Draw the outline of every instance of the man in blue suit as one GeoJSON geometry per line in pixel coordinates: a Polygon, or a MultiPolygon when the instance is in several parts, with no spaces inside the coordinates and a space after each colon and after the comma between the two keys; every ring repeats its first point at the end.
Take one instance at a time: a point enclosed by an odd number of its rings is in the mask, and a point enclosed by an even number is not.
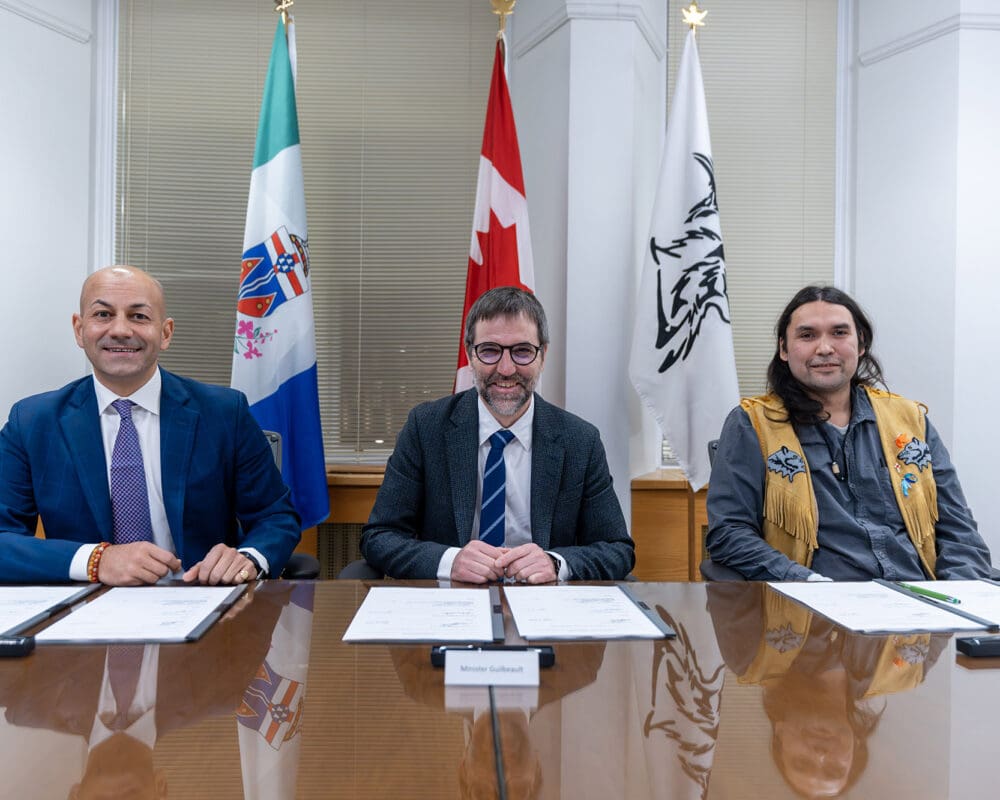
{"type": "Polygon", "coordinates": [[[514,287],[500,287],[482,294],[466,315],[465,344],[476,388],[414,408],[398,438],[361,541],[361,552],[372,566],[395,578],[432,578],[477,583],[508,579],[535,584],[567,579],[592,580],[624,579],[634,565],[634,545],[628,533],[597,428],[578,417],[548,403],[534,392],[550,338],[543,308],[533,294],[514,287]],[[492,443],[498,432],[506,441],[500,459],[505,475],[496,540],[481,532],[493,490],[483,493],[492,443]]]}
{"type": "Polygon", "coordinates": [[[79,313],[73,315],[74,336],[93,366],[94,374],[57,390],[24,399],[14,405],[0,435],[0,582],[98,581],[111,585],[147,585],[184,568],[183,580],[206,584],[235,584],[280,573],[300,537],[299,521],[266,440],[241,393],[179,377],[159,368],[158,356],[171,342],[174,324],[166,314],[162,286],[147,274],[133,267],[115,266],[96,271],[83,284],[79,313]],[[113,454],[127,428],[134,446],[131,477],[140,488],[125,496],[130,508],[123,510],[122,491],[111,490],[124,459],[113,454]],[[46,538],[34,538],[39,516],[46,538]]]}

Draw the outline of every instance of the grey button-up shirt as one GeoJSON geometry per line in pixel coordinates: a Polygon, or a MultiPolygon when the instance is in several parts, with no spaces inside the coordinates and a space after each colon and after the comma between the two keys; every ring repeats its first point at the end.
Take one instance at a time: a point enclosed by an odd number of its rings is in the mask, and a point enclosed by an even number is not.
{"type": "MultiPolygon", "coordinates": [[[[796,428],[811,474],[818,510],[818,546],[810,569],[795,563],[762,539],[765,469],[758,438],[746,413],[739,406],[731,412],[723,428],[711,476],[707,500],[709,527],[706,544],[713,560],[737,570],[752,580],[805,580],[814,572],[836,580],[867,580],[877,577],[904,580],[926,579],[917,552],[909,539],[891,483],[903,477],[885,462],[873,409],[863,389],[853,390],[852,415],[845,435],[825,422],[825,434],[817,424],[796,428]],[[831,469],[835,458],[841,470],[842,481],[831,469]]],[[[968,507],[948,452],[928,419],[926,436],[936,485],[939,518],[935,530],[938,557],[935,568],[938,579],[970,579],[990,576],[990,555],[968,507]]]]}

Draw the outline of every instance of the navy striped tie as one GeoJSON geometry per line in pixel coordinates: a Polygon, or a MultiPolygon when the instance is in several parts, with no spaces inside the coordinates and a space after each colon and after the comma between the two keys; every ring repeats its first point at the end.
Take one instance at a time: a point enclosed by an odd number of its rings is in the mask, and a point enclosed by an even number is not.
{"type": "Polygon", "coordinates": [[[484,469],[482,492],[482,504],[480,518],[480,539],[496,547],[503,546],[505,539],[505,487],[506,473],[504,457],[504,448],[515,436],[510,430],[501,429],[490,436],[491,448],[487,457],[484,469]]]}

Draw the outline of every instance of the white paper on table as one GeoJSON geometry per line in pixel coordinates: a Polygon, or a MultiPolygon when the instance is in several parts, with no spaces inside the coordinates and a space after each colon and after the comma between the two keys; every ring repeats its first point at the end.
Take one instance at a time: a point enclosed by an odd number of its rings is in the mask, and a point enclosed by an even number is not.
{"type": "MultiPolygon", "coordinates": [[[[905,583],[959,599],[961,603],[954,607],[991,621],[1000,623],[1000,586],[987,581],[977,580],[949,580],[947,581],[906,581],[905,583]]],[[[951,604],[943,603],[941,607],[952,608],[951,604]]]]}
{"type": "Polygon", "coordinates": [[[77,599],[81,599],[97,587],[72,585],[70,586],[8,586],[0,587],[0,633],[9,633],[23,629],[45,618],[53,610],[61,608],[77,599]]]}
{"type": "Polygon", "coordinates": [[[49,643],[182,642],[197,638],[247,588],[244,584],[239,586],[164,586],[116,587],[64,617],[35,636],[39,644],[49,643]]]}
{"type": "MultiPolygon", "coordinates": [[[[783,583],[773,582],[768,584],[770,588],[805,605],[839,625],[860,633],[936,632],[949,631],[983,630],[985,626],[948,611],[945,604],[932,605],[875,582],[805,582],[783,583]]],[[[944,591],[942,587],[950,584],[934,582],[935,591],[944,591]]]]}
{"type": "Polygon", "coordinates": [[[618,586],[522,586],[504,586],[504,593],[520,636],[527,640],[540,639],[586,639],[663,638],[666,634],[653,623],[627,594],[618,586]]]}
{"type": "Polygon", "coordinates": [[[394,641],[463,642],[492,641],[494,637],[490,591],[485,589],[390,587],[372,587],[354,616],[343,637],[346,642],[390,642],[394,641]]]}

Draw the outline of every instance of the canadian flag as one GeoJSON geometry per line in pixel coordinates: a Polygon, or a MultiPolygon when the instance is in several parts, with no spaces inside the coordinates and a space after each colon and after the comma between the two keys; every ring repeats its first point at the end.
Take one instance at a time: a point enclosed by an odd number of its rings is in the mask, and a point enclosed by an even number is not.
{"type": "Polygon", "coordinates": [[[466,317],[474,301],[487,290],[500,286],[518,286],[532,292],[534,287],[533,265],[527,207],[516,129],[504,68],[505,40],[500,39],[497,43],[488,102],[477,184],[477,189],[455,385],[455,393],[473,387],[473,378],[464,344],[464,333],[466,317]]]}

